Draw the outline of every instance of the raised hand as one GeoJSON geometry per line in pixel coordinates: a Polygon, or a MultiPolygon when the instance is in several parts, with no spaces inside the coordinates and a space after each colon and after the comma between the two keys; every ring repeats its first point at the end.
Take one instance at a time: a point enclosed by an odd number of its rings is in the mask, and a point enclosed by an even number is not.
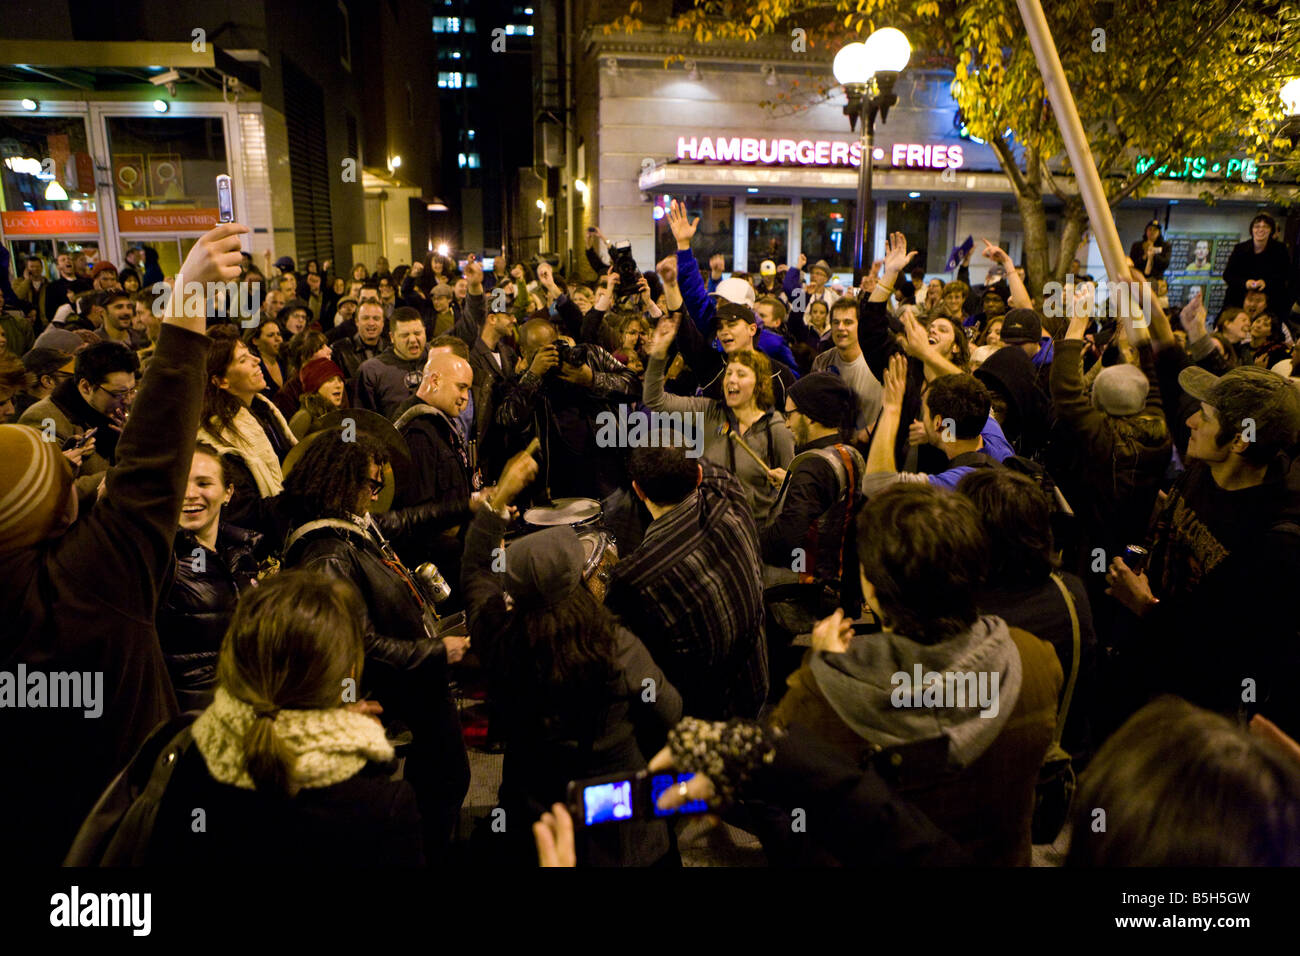
{"type": "Polygon", "coordinates": [[[901,411],[907,384],[907,360],[903,355],[896,353],[891,356],[889,365],[885,371],[885,379],[883,383],[883,389],[882,406],[901,411]]]}
{"type": "Polygon", "coordinates": [[[677,333],[679,319],[669,316],[665,316],[659,320],[650,336],[650,340],[647,346],[647,354],[650,358],[665,359],[677,333]]]}
{"type": "Polygon", "coordinates": [[[981,238],[985,245],[982,254],[984,257],[1001,264],[1010,269],[1010,258],[1009,253],[999,247],[986,238],[981,238]]]}
{"type": "Polygon", "coordinates": [[[684,203],[680,203],[676,200],[672,200],[667,218],[679,250],[689,249],[699,223],[699,217],[690,220],[684,203]]]}
{"type": "Polygon", "coordinates": [[[895,232],[887,238],[886,247],[886,255],[884,259],[884,267],[886,275],[896,275],[904,269],[917,254],[917,250],[908,253],[906,237],[900,232],[895,232]]]}

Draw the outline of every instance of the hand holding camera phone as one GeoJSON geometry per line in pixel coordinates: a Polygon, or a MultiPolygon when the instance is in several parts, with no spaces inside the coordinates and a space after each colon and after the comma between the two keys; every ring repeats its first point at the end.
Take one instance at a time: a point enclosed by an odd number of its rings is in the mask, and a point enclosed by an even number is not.
{"type": "Polygon", "coordinates": [[[659,798],[668,788],[687,783],[695,774],[653,773],[643,770],[633,773],[594,778],[570,782],[565,800],[576,824],[581,826],[661,819],[673,816],[705,813],[710,809],[704,800],[691,801],[671,810],[661,810],[658,805],[659,798]]]}
{"type": "Polygon", "coordinates": [[[221,174],[216,177],[216,182],[219,216],[218,223],[234,222],[235,218],[232,181],[230,175],[221,174]]]}

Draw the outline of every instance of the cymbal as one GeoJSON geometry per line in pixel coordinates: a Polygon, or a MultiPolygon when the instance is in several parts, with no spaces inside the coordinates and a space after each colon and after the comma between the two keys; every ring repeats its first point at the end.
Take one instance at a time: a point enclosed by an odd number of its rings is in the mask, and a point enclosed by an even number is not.
{"type": "Polygon", "coordinates": [[[381,415],[365,409],[348,408],[335,411],[318,421],[312,431],[289,452],[282,466],[283,473],[287,476],[312,442],[331,430],[339,428],[352,429],[369,437],[382,447],[389,460],[384,467],[384,487],[371,507],[373,513],[383,513],[391,508],[398,485],[410,480],[411,466],[410,453],[405,441],[389,421],[381,415]]]}

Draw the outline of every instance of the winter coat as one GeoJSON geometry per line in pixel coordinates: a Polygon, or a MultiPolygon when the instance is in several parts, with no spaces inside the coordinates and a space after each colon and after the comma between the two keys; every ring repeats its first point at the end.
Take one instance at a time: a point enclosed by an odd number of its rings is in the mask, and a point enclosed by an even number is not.
{"type": "Polygon", "coordinates": [[[1090,540],[1110,554],[1117,554],[1127,544],[1137,542],[1144,536],[1171,453],[1171,441],[1165,421],[1153,353],[1148,344],[1139,348],[1139,356],[1150,385],[1145,407],[1135,415],[1116,417],[1099,410],[1084,394],[1081,353],[1085,342],[1068,338],[1057,343],[1058,354],[1052,366],[1051,386],[1060,437],[1074,444],[1076,471],[1071,472],[1067,496],[1090,540]]]}
{"type": "Polygon", "coordinates": [[[1290,310],[1294,293],[1289,287],[1291,264],[1285,245],[1271,237],[1262,252],[1255,253],[1253,239],[1246,239],[1234,247],[1224,268],[1223,277],[1228,287],[1224,300],[1225,308],[1244,304],[1247,280],[1264,280],[1268,310],[1274,315],[1280,317],[1287,315],[1290,310]]]}
{"type": "Polygon", "coordinates": [[[33,864],[61,862],[82,820],[106,786],[158,724],[177,714],[176,701],[156,633],[155,615],[163,579],[173,558],[175,529],[189,475],[201,405],[209,340],[203,335],[167,323],[117,446],[117,464],[107,472],[107,492],[63,534],[27,548],[0,554],[0,618],[6,622],[0,641],[0,671],[13,673],[18,664],[48,672],[79,672],[103,675],[102,714],[90,720],[77,708],[5,709],[5,733],[0,736],[0,762],[21,777],[21,784],[0,788],[0,835],[7,857],[33,864]]]}
{"type": "Polygon", "coordinates": [[[76,389],[74,380],[69,379],[59,385],[49,397],[34,403],[19,418],[17,423],[44,430],[46,419],[54,423],[54,438],[61,446],[70,439],[82,437],[90,428],[95,428],[95,451],[83,457],[77,472],[77,485],[79,492],[87,494],[96,491],[103,474],[112,464],[111,457],[116,451],[118,434],[107,418],[88,405],[76,389]]]}
{"type": "MultiPolygon", "coordinates": [[[[237,459],[235,473],[235,497],[231,502],[240,508],[254,497],[271,497],[280,493],[283,487],[281,459],[257,416],[249,408],[241,406],[234,419],[233,427],[216,432],[218,425],[215,419],[198,431],[198,439],[212,446],[223,455],[237,459]]],[[[272,403],[260,394],[252,398],[261,415],[274,424],[279,434],[281,445],[291,448],[297,441],[288,423],[272,403]]]]}
{"type": "Polygon", "coordinates": [[[158,635],[181,709],[186,711],[203,709],[209,704],[216,684],[216,669],[219,650],[241,592],[250,587],[257,577],[258,563],[254,555],[261,543],[261,535],[222,522],[218,529],[217,548],[213,551],[200,544],[192,533],[181,530],[176,535],[173,578],[161,599],[157,617],[158,635]]]}
{"type": "Polygon", "coordinates": [[[979,865],[1029,865],[1031,854],[1030,829],[1038,773],[1052,736],[1063,675],[1052,645],[987,615],[965,633],[929,646],[892,632],[855,637],[846,653],[809,651],[771,719],[777,726],[804,725],[855,761],[867,759],[887,748],[899,758],[876,762],[881,772],[896,768],[895,789],[962,846],[979,865]],[[999,674],[995,715],[977,703],[963,707],[899,706],[896,695],[913,684],[916,666],[923,672],[999,674]],[[895,674],[906,674],[909,684],[901,684],[895,674]]]}
{"type": "Polygon", "coordinates": [[[713,398],[673,396],[662,389],[666,360],[651,357],[647,363],[643,395],[643,403],[653,411],[665,412],[702,413],[704,426],[703,441],[703,456],[734,474],[743,484],[756,521],[762,524],[771,510],[779,490],[769,479],[766,471],[749,455],[735,448],[734,439],[723,432],[724,425],[737,435],[771,468],[786,468],[794,456],[795,445],[794,438],[780,412],[768,410],[741,435],[738,420],[726,404],[713,398]]]}

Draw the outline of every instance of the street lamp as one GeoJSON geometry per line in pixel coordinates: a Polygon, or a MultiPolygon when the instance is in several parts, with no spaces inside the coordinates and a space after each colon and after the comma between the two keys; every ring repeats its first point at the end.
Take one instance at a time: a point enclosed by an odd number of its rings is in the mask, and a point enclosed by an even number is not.
{"type": "Polygon", "coordinates": [[[1282,87],[1279,93],[1287,115],[1279,132],[1279,137],[1290,139],[1293,150],[1300,142],[1300,78],[1293,78],[1282,87]]]}
{"type": "Polygon", "coordinates": [[[850,118],[851,129],[856,130],[860,119],[862,137],[854,241],[854,286],[861,281],[868,250],[873,248],[873,218],[870,214],[874,125],[877,115],[885,123],[889,108],[898,101],[893,89],[898,76],[910,60],[911,47],[905,35],[895,28],[882,28],[871,34],[865,42],[849,43],[836,54],[832,69],[837,81],[844,87],[848,100],[843,113],[850,118]]]}

